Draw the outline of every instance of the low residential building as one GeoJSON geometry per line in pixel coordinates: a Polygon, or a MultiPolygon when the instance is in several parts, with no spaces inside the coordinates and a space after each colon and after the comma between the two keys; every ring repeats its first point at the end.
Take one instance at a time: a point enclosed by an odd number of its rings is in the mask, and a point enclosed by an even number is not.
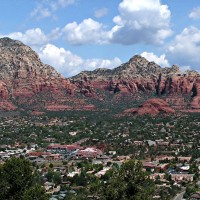
{"type": "Polygon", "coordinates": [[[159,178],[161,180],[165,179],[165,173],[154,173],[150,175],[150,179],[155,180],[159,178]]]}
{"type": "Polygon", "coordinates": [[[99,150],[93,147],[87,147],[87,148],[83,150],[79,150],[76,154],[77,157],[80,158],[98,158],[96,157],[100,154],[99,150]]]}
{"type": "Polygon", "coordinates": [[[47,156],[46,159],[46,160],[51,161],[56,160],[60,160],[61,159],[61,155],[59,154],[51,154],[47,156]]]}
{"type": "Polygon", "coordinates": [[[192,159],[191,155],[190,157],[178,157],[178,161],[183,162],[188,162],[192,159]]]}
{"type": "Polygon", "coordinates": [[[189,199],[190,200],[200,200],[200,193],[195,193],[191,195],[189,199]]]}
{"type": "Polygon", "coordinates": [[[95,176],[100,177],[105,175],[107,171],[111,169],[111,167],[105,167],[104,169],[96,173],[95,176]]]}
{"type": "Polygon", "coordinates": [[[47,148],[47,152],[55,153],[66,154],[68,155],[77,150],[82,149],[82,147],[78,145],[65,145],[55,144],[51,144],[53,145],[49,145],[47,148]]]}
{"type": "Polygon", "coordinates": [[[194,174],[182,174],[178,173],[180,174],[171,174],[171,179],[177,182],[192,182],[193,180],[194,174]]]}

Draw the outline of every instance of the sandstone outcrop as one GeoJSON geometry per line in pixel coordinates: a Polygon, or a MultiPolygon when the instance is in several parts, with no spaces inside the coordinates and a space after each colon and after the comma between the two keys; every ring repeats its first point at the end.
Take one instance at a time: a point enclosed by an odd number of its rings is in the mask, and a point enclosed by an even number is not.
{"type": "Polygon", "coordinates": [[[194,96],[192,101],[191,104],[192,109],[200,109],[200,78],[198,78],[193,86],[193,91],[194,95],[193,93],[194,96]]]}
{"type": "Polygon", "coordinates": [[[144,58],[137,55],[132,57],[128,62],[112,70],[108,69],[97,69],[93,71],[85,71],[71,78],[71,80],[77,87],[84,91],[85,89],[87,92],[87,96],[95,96],[95,90],[98,89],[106,90],[111,92],[114,94],[118,93],[122,95],[127,95],[136,94],[139,92],[146,94],[153,93],[160,97],[165,96],[167,102],[175,109],[191,108],[196,109],[200,109],[200,76],[198,72],[192,71],[186,71],[183,75],[178,66],[174,65],[170,68],[171,67],[162,68],[158,65],[153,62],[149,62],[144,58]],[[89,90],[87,88],[93,88],[89,90]]]}
{"type": "Polygon", "coordinates": [[[124,115],[136,114],[141,115],[150,115],[167,114],[171,114],[175,113],[175,110],[169,106],[169,105],[165,100],[157,98],[153,98],[146,101],[138,108],[134,108],[128,109],[123,112],[124,115]]]}
{"type": "Polygon", "coordinates": [[[0,111],[12,111],[17,110],[17,108],[12,102],[6,101],[1,101],[0,104],[0,111]]]}
{"type": "MultiPolygon", "coordinates": [[[[139,91],[145,92],[152,91],[156,91],[158,95],[169,92],[169,93],[173,93],[173,87],[179,87],[179,85],[174,86],[174,82],[176,82],[176,78],[179,78],[180,71],[179,67],[175,65],[170,68],[162,68],[158,65],[153,62],[149,62],[144,58],[140,56],[136,55],[136,56],[132,57],[128,62],[112,70],[106,69],[99,69],[92,71],[86,71],[79,74],[70,79],[76,84],[76,86],[82,89],[89,87],[96,88],[103,88],[113,92],[114,93],[118,92],[127,93],[136,93],[139,91]]],[[[90,92],[90,90],[87,91],[90,92]]],[[[93,94],[94,97],[94,91],[93,94]]]]}
{"type": "Polygon", "coordinates": [[[46,113],[44,112],[36,111],[32,111],[30,114],[34,116],[38,116],[43,115],[46,113]]]}
{"type": "MultiPolygon", "coordinates": [[[[169,67],[162,68],[154,62],[150,62],[144,58],[138,55],[134,56],[127,62],[114,69],[97,69],[93,71],[84,71],[77,75],[67,80],[52,67],[42,63],[35,51],[21,42],[7,38],[0,38],[0,109],[6,110],[6,105],[8,105],[8,109],[16,109],[21,106],[24,109],[37,110],[43,112],[49,111],[78,110],[97,110],[96,106],[92,104],[93,100],[103,102],[107,93],[114,99],[119,96],[123,97],[128,96],[141,99],[145,96],[147,98],[154,96],[165,100],[173,109],[180,110],[200,110],[200,74],[194,71],[187,71],[183,75],[177,65],[169,67]]],[[[145,104],[145,108],[140,108],[139,113],[146,109],[146,112],[159,112],[153,109],[160,104],[145,104]]]]}
{"type": "Polygon", "coordinates": [[[2,81],[0,81],[0,99],[7,100],[9,97],[8,88],[7,90],[7,85],[2,81]]]}
{"type": "MultiPolygon", "coordinates": [[[[55,100],[58,105],[54,104],[54,110],[56,110],[56,105],[59,111],[61,108],[60,104],[66,107],[68,106],[68,97],[73,96],[76,86],[66,79],[60,74],[52,67],[48,65],[42,63],[35,51],[30,48],[19,41],[13,40],[9,38],[1,38],[0,41],[0,101],[11,100],[17,104],[22,106],[26,105],[26,108],[31,109],[42,109],[46,107],[43,105],[49,101],[55,100]]],[[[87,103],[83,103],[84,107],[87,103]]],[[[10,109],[8,105],[8,110],[10,109]]],[[[6,109],[4,105],[4,109],[6,109]]]]}

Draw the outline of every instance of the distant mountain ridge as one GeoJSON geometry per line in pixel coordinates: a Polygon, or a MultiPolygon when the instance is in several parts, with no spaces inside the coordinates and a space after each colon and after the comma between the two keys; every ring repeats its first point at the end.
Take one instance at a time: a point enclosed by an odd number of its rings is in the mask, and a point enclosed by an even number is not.
{"type": "Polygon", "coordinates": [[[141,99],[145,96],[152,95],[155,97],[163,99],[176,109],[181,110],[196,110],[200,109],[200,75],[194,71],[188,71],[182,75],[178,66],[174,65],[170,68],[162,68],[154,62],[150,62],[144,58],[138,55],[134,56],[127,62],[114,69],[97,69],[93,71],[85,71],[67,80],[52,67],[42,63],[37,54],[29,47],[18,41],[7,38],[0,38],[0,110],[13,110],[17,109],[28,110],[40,110],[45,111],[50,110],[54,111],[59,110],[97,110],[96,106],[91,103],[93,98],[97,102],[104,102],[108,93],[114,100],[117,95],[118,97],[129,96],[134,100],[136,97],[141,99]]]}
{"type": "Polygon", "coordinates": [[[0,65],[1,69],[0,74],[0,78],[5,80],[9,79],[28,78],[28,77],[35,78],[38,76],[45,76],[51,78],[51,77],[60,78],[61,76],[54,68],[48,65],[43,64],[36,53],[29,47],[23,44],[22,42],[10,39],[11,38],[0,38],[0,65]]]}
{"type": "Polygon", "coordinates": [[[181,72],[178,66],[174,65],[170,68],[163,68],[158,65],[154,62],[150,62],[146,59],[143,57],[139,55],[135,55],[126,63],[125,63],[118,67],[113,69],[114,70],[104,68],[100,68],[96,69],[93,71],[84,71],[77,75],[71,78],[71,79],[76,80],[83,78],[84,76],[89,78],[92,79],[98,78],[105,79],[115,79],[120,78],[127,79],[131,79],[139,77],[147,78],[148,77],[156,77],[160,75],[161,74],[165,75],[165,76],[173,74],[181,74],[181,72]]]}
{"type": "Polygon", "coordinates": [[[1,38],[0,41],[0,99],[9,101],[10,104],[14,103],[17,106],[26,107],[31,109],[30,105],[35,105],[32,107],[45,107],[46,101],[47,99],[52,100],[63,97],[68,93],[70,94],[72,92],[69,80],[67,80],[52,67],[48,65],[42,63],[37,53],[30,48],[19,41],[8,38],[1,38]]]}

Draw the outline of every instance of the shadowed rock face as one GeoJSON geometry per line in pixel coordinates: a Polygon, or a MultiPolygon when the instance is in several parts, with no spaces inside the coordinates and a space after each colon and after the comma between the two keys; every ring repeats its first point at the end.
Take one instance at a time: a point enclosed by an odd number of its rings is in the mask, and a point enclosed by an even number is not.
{"type": "Polygon", "coordinates": [[[200,109],[200,75],[194,71],[188,71],[183,75],[177,65],[174,65],[170,68],[162,68],[153,62],[149,62],[144,58],[138,55],[134,56],[126,63],[112,70],[108,69],[97,69],[93,71],[85,71],[67,80],[61,75],[51,66],[43,64],[36,53],[29,47],[18,41],[7,38],[0,38],[0,102],[9,102],[9,105],[16,104],[10,107],[17,109],[15,106],[24,105],[33,106],[31,108],[49,110],[72,110],[76,109],[81,110],[92,110],[96,109],[94,105],[86,103],[87,98],[104,99],[99,95],[99,91],[107,91],[114,96],[117,94],[122,96],[126,95],[145,94],[151,93],[160,98],[164,98],[174,109],[200,109]],[[185,96],[189,99],[186,103],[185,96]],[[79,97],[76,99],[77,93],[79,97]]]}

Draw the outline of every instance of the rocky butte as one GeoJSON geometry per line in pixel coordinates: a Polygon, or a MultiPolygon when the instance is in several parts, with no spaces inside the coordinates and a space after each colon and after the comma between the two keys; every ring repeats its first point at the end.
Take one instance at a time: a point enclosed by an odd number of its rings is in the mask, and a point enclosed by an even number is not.
{"type": "Polygon", "coordinates": [[[42,63],[37,54],[29,47],[23,44],[22,42],[10,39],[11,38],[2,38],[0,41],[0,88],[1,110],[27,109],[40,110],[42,109],[47,110],[58,110],[73,109],[77,101],[77,105],[81,106],[80,109],[87,105],[83,100],[76,99],[72,100],[70,96],[74,94],[74,85],[72,85],[68,79],[66,79],[60,74],[52,67],[48,65],[42,63]],[[69,106],[71,100],[74,105],[69,106]]]}
{"type": "MultiPolygon", "coordinates": [[[[162,68],[158,65],[156,63],[147,61],[146,59],[138,55],[131,58],[128,62],[112,70],[106,69],[97,69],[91,72],[89,71],[82,72],[75,76],[70,79],[80,90],[84,94],[87,96],[94,96],[97,94],[95,92],[97,89],[110,91],[113,95],[120,94],[124,96],[137,94],[143,97],[150,94],[158,99],[157,105],[162,104],[161,99],[168,103],[173,109],[178,110],[192,112],[199,112],[200,106],[200,75],[195,71],[186,71],[183,75],[178,66],[174,65],[170,68],[162,68]]],[[[147,105],[149,106],[149,102],[142,104],[143,109],[147,105]]],[[[162,106],[166,107],[165,102],[162,106]]],[[[157,99],[154,99],[151,103],[157,99]]]]}
{"type": "Polygon", "coordinates": [[[154,115],[160,112],[173,113],[175,110],[193,112],[198,112],[200,109],[200,75],[194,71],[186,71],[183,75],[178,66],[174,65],[170,68],[162,68],[154,62],[150,62],[144,58],[138,55],[134,56],[126,63],[112,70],[108,69],[97,69],[93,71],[85,71],[69,79],[65,78],[52,67],[42,63],[37,54],[29,47],[18,41],[7,38],[0,38],[0,110],[25,110],[32,111],[36,113],[48,111],[79,110],[97,110],[96,106],[92,103],[93,100],[101,102],[105,100],[105,95],[109,94],[113,99],[117,97],[121,102],[124,96],[130,96],[131,102],[140,97],[142,102],[140,107],[136,109],[133,113],[145,114],[145,112],[150,113],[155,111],[154,115]],[[146,100],[153,97],[153,99],[146,100]]]}

